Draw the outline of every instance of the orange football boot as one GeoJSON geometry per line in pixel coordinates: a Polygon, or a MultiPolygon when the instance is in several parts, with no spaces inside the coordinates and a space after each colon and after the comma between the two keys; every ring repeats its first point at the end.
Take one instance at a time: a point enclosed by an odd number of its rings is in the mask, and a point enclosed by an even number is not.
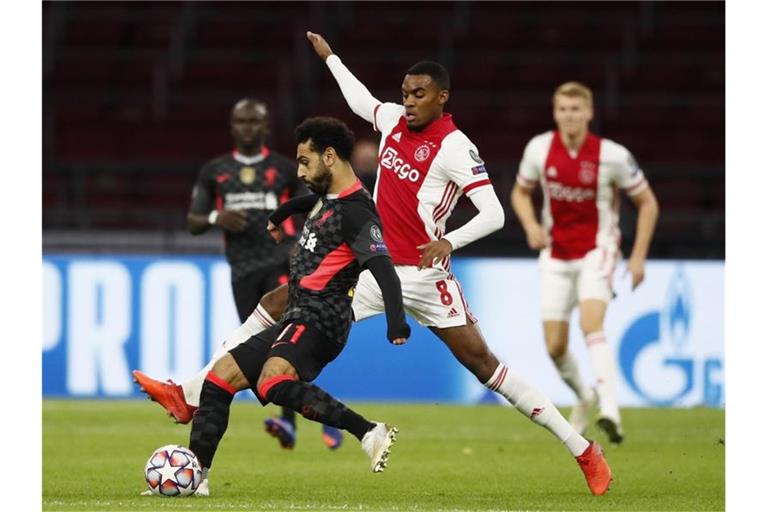
{"type": "Polygon", "coordinates": [[[166,382],[159,381],[152,378],[140,371],[134,370],[132,373],[134,380],[140,387],[141,391],[145,393],[150,399],[160,404],[177,423],[186,424],[190,422],[193,414],[198,408],[187,404],[185,398],[182,387],[176,384],[170,379],[166,382]]]}
{"type": "Polygon", "coordinates": [[[586,479],[589,488],[593,495],[604,495],[608,490],[613,478],[611,470],[604,455],[602,448],[596,441],[590,441],[588,446],[584,453],[576,457],[576,459],[586,479]]]}

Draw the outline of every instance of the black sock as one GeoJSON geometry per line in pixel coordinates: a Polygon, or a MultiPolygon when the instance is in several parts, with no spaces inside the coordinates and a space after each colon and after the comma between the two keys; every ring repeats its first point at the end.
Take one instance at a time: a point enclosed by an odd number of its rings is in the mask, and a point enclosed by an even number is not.
{"type": "Polygon", "coordinates": [[[367,431],[375,427],[375,424],[370,422],[335,399],[314,384],[293,380],[279,382],[270,388],[267,394],[267,398],[270,402],[293,409],[308,419],[348,431],[361,440],[367,431]]]}
{"type": "Polygon", "coordinates": [[[202,467],[210,468],[218,445],[227,428],[231,404],[234,394],[222,388],[207,379],[203,384],[200,399],[200,405],[193,417],[190,437],[189,448],[197,457],[202,467]]]}
{"type": "Polygon", "coordinates": [[[282,407],[281,412],[281,418],[286,421],[290,423],[293,427],[295,432],[296,428],[295,411],[288,407],[282,407]]]}

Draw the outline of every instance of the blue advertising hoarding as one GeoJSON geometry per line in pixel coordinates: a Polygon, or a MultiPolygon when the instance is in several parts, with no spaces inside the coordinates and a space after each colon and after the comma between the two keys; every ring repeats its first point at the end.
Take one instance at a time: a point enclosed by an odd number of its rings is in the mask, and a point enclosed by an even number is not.
{"type": "MultiPolygon", "coordinates": [[[[140,396],[129,372],[137,368],[159,378],[171,378],[180,383],[196,373],[238,322],[231,294],[229,268],[221,257],[95,256],[46,254],[43,260],[44,300],[42,354],[44,396],[104,398],[140,396]]],[[[723,263],[649,262],[644,285],[629,293],[627,281],[616,277],[617,299],[610,305],[605,331],[618,356],[620,369],[619,400],[624,405],[686,406],[695,405],[723,406],[723,263]]],[[[385,339],[385,319],[381,316],[354,324],[347,348],[320,376],[319,383],[344,400],[405,401],[471,403],[489,399],[489,392],[455,360],[447,349],[430,331],[410,320],[414,334],[405,346],[393,347],[385,339]]],[[[535,260],[454,258],[453,266],[492,351],[514,371],[522,373],[560,404],[572,404],[572,394],[559,380],[545,352],[538,312],[538,268],[535,260]]],[[[571,348],[587,378],[589,374],[589,358],[577,328],[571,331],[571,348]]]]}

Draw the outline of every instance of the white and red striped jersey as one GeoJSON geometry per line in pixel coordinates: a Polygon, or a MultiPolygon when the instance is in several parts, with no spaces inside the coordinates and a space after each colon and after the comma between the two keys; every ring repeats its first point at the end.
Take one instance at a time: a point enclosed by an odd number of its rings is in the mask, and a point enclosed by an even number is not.
{"type": "MultiPolygon", "coordinates": [[[[395,264],[417,265],[422,255],[416,247],[425,243],[444,238],[446,223],[462,193],[470,197],[479,190],[491,186],[484,164],[475,145],[456,127],[450,114],[446,114],[420,131],[412,131],[407,126],[404,106],[392,103],[379,103],[373,109],[373,128],[382,133],[379,151],[379,163],[374,198],[384,229],[385,243],[395,264]]],[[[447,257],[433,266],[448,270],[450,262],[447,257]]]]}
{"type": "Polygon", "coordinates": [[[552,258],[569,260],[581,258],[596,246],[617,251],[620,243],[619,218],[619,188],[631,196],[642,192],[648,185],[643,173],[629,151],[616,142],[588,133],[585,141],[578,152],[570,152],[556,130],[535,136],[526,146],[517,177],[517,182],[523,186],[531,188],[541,183],[544,196],[542,218],[542,223],[550,238],[552,258]]]}

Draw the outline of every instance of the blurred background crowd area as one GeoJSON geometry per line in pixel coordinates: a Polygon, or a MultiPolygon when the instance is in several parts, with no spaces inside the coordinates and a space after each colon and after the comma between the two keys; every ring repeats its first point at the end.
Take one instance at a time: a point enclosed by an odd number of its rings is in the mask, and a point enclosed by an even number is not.
{"type": "MultiPolygon", "coordinates": [[[[594,89],[596,112],[591,131],[629,147],[649,178],[661,204],[661,215],[650,257],[716,259],[725,258],[725,6],[723,2],[59,2],[43,2],[43,248],[47,251],[220,252],[220,233],[194,238],[183,230],[190,194],[197,172],[206,161],[233,148],[227,119],[234,101],[249,95],[267,102],[273,120],[269,147],[291,158],[296,154],[292,128],[308,115],[335,115],[348,123],[360,139],[378,139],[369,125],[349,111],[330,73],[315,55],[304,35],[308,29],[322,34],[356,76],[382,101],[400,102],[400,84],[407,67],[421,59],[439,60],[451,71],[452,87],[447,110],[478,147],[508,217],[504,229],[463,249],[461,255],[533,256],[508,202],[524,147],[531,137],[552,128],[551,94],[563,81],[580,80],[594,89]]],[[[627,254],[633,239],[635,216],[629,200],[622,200],[623,249],[627,254]]],[[[476,211],[469,201],[461,199],[448,229],[467,221],[476,211]]]]}

